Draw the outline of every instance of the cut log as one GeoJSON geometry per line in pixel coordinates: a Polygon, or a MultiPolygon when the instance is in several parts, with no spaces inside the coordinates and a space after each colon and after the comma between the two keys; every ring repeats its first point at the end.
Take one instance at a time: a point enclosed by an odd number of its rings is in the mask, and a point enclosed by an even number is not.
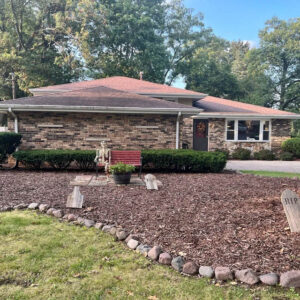
{"type": "Polygon", "coordinates": [[[82,208],[84,196],[80,193],[79,186],[75,186],[73,191],[68,197],[66,205],[67,208],[82,208]]]}

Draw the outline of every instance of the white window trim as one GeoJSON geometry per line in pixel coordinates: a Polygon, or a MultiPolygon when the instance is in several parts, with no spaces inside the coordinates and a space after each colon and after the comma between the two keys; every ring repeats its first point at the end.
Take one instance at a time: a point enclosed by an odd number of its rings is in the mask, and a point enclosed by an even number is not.
{"type": "Polygon", "coordinates": [[[270,143],[271,139],[271,134],[272,130],[271,125],[272,127],[272,123],[270,119],[244,119],[241,118],[237,119],[226,119],[225,122],[225,141],[228,142],[232,142],[251,143],[270,143]],[[238,121],[246,121],[244,120],[259,121],[260,121],[260,125],[259,140],[238,140],[238,121]],[[228,122],[230,121],[234,121],[234,140],[228,140],[227,138],[227,134],[228,122]],[[263,140],[263,122],[266,122],[264,121],[269,121],[269,139],[267,140],[263,140]]]}

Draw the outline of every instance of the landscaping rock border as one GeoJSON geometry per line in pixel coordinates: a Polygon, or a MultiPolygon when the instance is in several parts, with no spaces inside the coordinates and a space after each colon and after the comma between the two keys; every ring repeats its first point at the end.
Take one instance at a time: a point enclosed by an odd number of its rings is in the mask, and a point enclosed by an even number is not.
{"type": "Polygon", "coordinates": [[[55,208],[51,208],[48,204],[38,203],[31,203],[28,205],[21,203],[13,207],[9,206],[2,207],[0,212],[6,212],[14,210],[24,210],[22,209],[34,210],[37,212],[46,214],[71,223],[89,228],[93,227],[115,237],[115,240],[125,243],[127,247],[147,257],[154,262],[164,265],[168,265],[180,273],[184,275],[204,277],[224,282],[224,281],[235,280],[250,286],[260,283],[264,285],[273,286],[279,284],[285,288],[300,288],[300,270],[293,270],[285,272],[281,274],[272,273],[257,275],[252,269],[232,270],[227,267],[219,266],[214,269],[210,266],[199,266],[192,261],[185,261],[185,258],[181,256],[173,257],[159,246],[153,246],[153,247],[140,243],[137,237],[129,233],[124,229],[111,224],[101,223],[97,223],[93,220],[85,219],[72,214],[64,214],[63,211],[55,208]]]}

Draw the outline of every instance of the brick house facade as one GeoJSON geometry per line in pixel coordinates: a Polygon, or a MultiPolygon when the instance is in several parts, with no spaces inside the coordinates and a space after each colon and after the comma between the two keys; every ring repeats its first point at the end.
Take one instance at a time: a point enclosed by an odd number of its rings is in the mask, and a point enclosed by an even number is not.
{"type": "Polygon", "coordinates": [[[0,113],[7,115],[7,126],[9,131],[19,131],[23,137],[20,149],[96,149],[103,140],[113,149],[166,149],[185,148],[198,150],[211,151],[219,149],[227,149],[231,152],[238,147],[246,148],[254,152],[264,149],[279,151],[283,141],[290,137],[291,125],[291,120],[300,119],[299,115],[277,110],[209,96],[195,92],[124,77],[114,77],[84,82],[73,83],[37,89],[33,89],[34,97],[21,98],[0,103],[0,113]]]}

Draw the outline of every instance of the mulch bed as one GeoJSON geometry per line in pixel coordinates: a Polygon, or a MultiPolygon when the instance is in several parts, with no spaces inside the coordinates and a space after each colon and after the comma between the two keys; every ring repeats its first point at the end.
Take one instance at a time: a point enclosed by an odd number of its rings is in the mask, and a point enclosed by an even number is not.
{"type": "Polygon", "coordinates": [[[60,172],[0,171],[0,206],[13,205],[32,202],[47,203],[54,207],[62,209],[66,213],[73,213],[97,221],[117,224],[140,236],[142,242],[151,245],[159,245],[172,254],[185,253],[187,258],[193,260],[200,265],[228,266],[234,269],[251,268],[258,272],[283,272],[294,269],[300,269],[300,233],[290,233],[285,215],[280,200],[280,195],[284,189],[288,188],[300,194],[300,180],[277,178],[258,177],[251,175],[229,174],[156,174],[157,178],[162,181],[163,187],[158,191],[147,191],[144,186],[131,186],[117,187],[112,185],[96,187],[80,187],[81,192],[84,196],[84,208],[76,210],[72,209],[65,209],[66,198],[72,191],[73,187],[68,184],[79,173],[69,172],[60,172]]]}

